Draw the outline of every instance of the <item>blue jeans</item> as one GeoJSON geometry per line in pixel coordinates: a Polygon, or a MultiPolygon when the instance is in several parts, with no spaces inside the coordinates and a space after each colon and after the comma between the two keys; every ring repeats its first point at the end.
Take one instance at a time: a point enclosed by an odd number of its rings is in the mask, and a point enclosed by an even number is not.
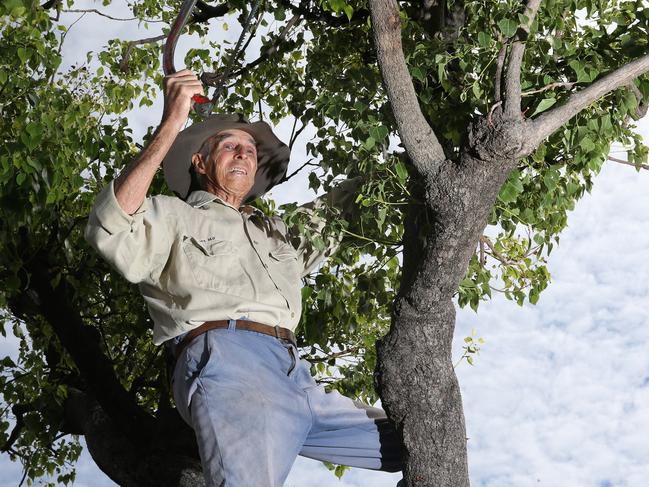
{"type": "Polygon", "coordinates": [[[195,431],[207,487],[279,487],[283,484],[298,454],[314,459],[357,467],[389,471],[401,470],[401,447],[394,429],[381,409],[365,406],[335,392],[326,393],[311,377],[309,362],[300,359],[294,346],[276,338],[247,330],[235,330],[232,324],[230,329],[214,329],[196,338],[187,346],[178,359],[173,377],[173,392],[178,410],[183,418],[195,431]]]}

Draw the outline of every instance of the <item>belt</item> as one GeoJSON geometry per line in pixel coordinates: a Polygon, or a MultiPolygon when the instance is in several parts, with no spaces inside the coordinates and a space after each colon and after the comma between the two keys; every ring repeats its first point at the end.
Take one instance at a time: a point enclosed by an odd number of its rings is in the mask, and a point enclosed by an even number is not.
{"type": "MultiPolygon", "coordinates": [[[[288,341],[296,347],[296,341],[294,333],[288,329],[277,326],[272,326],[245,320],[236,320],[236,330],[242,330],[253,331],[288,341]]],[[[229,328],[230,320],[220,320],[216,321],[209,321],[188,332],[182,340],[177,346],[175,352],[175,360],[179,358],[182,352],[195,338],[212,329],[222,329],[229,328]]]]}

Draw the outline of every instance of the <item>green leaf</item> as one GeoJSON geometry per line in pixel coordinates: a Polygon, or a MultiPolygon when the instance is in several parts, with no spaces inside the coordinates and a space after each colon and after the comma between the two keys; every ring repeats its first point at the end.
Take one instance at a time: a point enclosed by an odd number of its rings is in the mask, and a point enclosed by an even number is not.
{"type": "Polygon", "coordinates": [[[423,71],[418,67],[412,67],[410,71],[412,77],[413,77],[422,83],[425,79],[425,75],[423,71]]]}
{"type": "Polygon", "coordinates": [[[400,161],[396,164],[395,169],[398,177],[401,181],[402,182],[406,182],[408,179],[408,171],[405,165],[405,164],[400,161]]]}
{"type": "Polygon", "coordinates": [[[26,48],[20,47],[17,50],[17,52],[18,56],[22,63],[23,64],[25,64],[28,60],[30,56],[29,52],[26,48]]]}
{"type": "Polygon", "coordinates": [[[354,11],[353,7],[349,5],[345,5],[343,8],[344,11],[349,21],[351,22],[354,11]]]}
{"type": "Polygon", "coordinates": [[[507,38],[513,37],[518,28],[519,23],[511,19],[501,19],[497,24],[502,34],[507,38]]]}
{"type": "Polygon", "coordinates": [[[490,37],[485,31],[480,31],[478,34],[478,42],[481,47],[485,48],[489,47],[492,41],[491,35],[490,37]]]}
{"type": "Polygon", "coordinates": [[[550,97],[551,98],[546,98],[541,101],[538,105],[536,109],[531,116],[533,117],[534,116],[541,112],[545,111],[551,107],[557,102],[556,98],[550,97]]]}

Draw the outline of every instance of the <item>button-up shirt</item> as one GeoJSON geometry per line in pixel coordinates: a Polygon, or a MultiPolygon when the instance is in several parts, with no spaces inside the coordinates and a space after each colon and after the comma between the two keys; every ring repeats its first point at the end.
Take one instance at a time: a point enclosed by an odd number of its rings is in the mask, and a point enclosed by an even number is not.
{"type": "MultiPolygon", "coordinates": [[[[112,181],[98,196],[85,231],[86,240],[119,272],[128,280],[138,284],[154,323],[153,342],[158,345],[207,321],[229,319],[245,319],[295,330],[301,315],[301,277],[311,272],[338,244],[330,239],[326,250],[318,251],[303,238],[290,238],[287,227],[280,217],[268,217],[258,210],[248,206],[236,209],[209,192],[193,191],[186,200],[162,195],[147,198],[132,216],[123,211],[116,199],[112,181]]],[[[352,180],[327,196],[328,203],[343,206],[356,185],[352,180]]],[[[302,208],[308,212],[325,201],[321,198],[302,208]]],[[[325,221],[313,221],[313,228],[322,228],[325,221]]]]}

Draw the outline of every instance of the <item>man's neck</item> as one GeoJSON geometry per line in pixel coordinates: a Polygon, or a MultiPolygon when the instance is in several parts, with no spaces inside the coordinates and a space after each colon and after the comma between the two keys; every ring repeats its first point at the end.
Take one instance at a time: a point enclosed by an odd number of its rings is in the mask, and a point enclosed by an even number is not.
{"type": "Polygon", "coordinates": [[[238,210],[242,206],[244,197],[245,195],[231,193],[221,188],[211,188],[209,187],[205,190],[216,196],[222,201],[228,205],[238,210]]]}

